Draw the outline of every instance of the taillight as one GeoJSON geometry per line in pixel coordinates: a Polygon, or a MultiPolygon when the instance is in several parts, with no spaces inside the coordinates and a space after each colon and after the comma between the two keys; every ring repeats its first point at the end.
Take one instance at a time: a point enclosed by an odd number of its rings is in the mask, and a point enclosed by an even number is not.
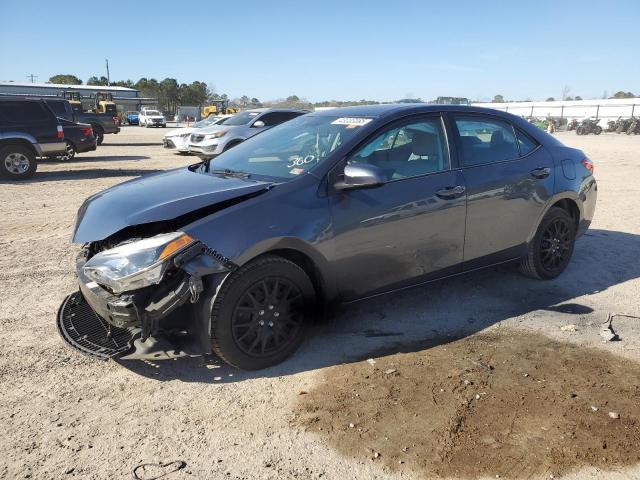
{"type": "Polygon", "coordinates": [[[114,123],[118,126],[119,126],[120,121],[119,117],[115,116],[113,118],[114,123]]]}
{"type": "Polygon", "coordinates": [[[64,139],[64,132],[62,126],[58,125],[57,127],[56,138],[60,139],[64,139]]]}
{"type": "Polygon", "coordinates": [[[586,157],[583,159],[580,162],[592,175],[594,171],[594,165],[592,161],[586,157]]]}
{"type": "Polygon", "coordinates": [[[93,133],[92,127],[86,127],[81,130],[81,134],[86,137],[91,136],[93,133]]]}

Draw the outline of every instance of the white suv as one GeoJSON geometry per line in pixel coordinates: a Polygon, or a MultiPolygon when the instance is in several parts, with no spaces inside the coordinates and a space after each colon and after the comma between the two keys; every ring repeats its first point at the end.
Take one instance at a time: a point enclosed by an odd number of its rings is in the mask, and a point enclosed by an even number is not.
{"type": "Polygon", "coordinates": [[[139,126],[144,127],[166,127],[166,120],[164,116],[157,110],[142,110],[139,116],[139,126]]]}

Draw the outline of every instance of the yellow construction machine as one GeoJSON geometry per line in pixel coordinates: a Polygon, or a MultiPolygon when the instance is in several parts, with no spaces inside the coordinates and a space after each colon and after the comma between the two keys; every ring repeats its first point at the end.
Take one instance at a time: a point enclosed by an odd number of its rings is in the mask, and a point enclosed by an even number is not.
{"type": "Polygon", "coordinates": [[[95,97],[94,112],[97,113],[109,113],[113,115],[117,115],[117,110],[116,105],[113,101],[113,97],[112,93],[106,92],[97,92],[95,97]]]}
{"type": "Polygon", "coordinates": [[[204,119],[211,115],[234,114],[238,112],[238,108],[229,107],[229,100],[213,100],[210,105],[203,106],[201,111],[201,115],[204,119]]]}

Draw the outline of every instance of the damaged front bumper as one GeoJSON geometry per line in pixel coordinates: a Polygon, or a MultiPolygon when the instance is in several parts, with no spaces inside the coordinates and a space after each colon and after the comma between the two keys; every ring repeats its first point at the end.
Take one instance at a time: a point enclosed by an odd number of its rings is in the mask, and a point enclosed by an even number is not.
{"type": "Polygon", "coordinates": [[[233,266],[227,259],[211,251],[199,242],[172,258],[173,268],[159,284],[120,294],[115,294],[88,278],[82,268],[87,260],[86,251],[81,252],[76,261],[76,272],[79,284],[79,292],[69,295],[62,304],[58,312],[57,325],[62,338],[71,346],[85,354],[104,359],[117,357],[144,358],[159,358],[154,349],[172,350],[175,356],[178,349],[185,354],[202,354],[210,351],[209,328],[209,318],[205,318],[195,304],[208,299],[202,292],[208,291],[222,279],[233,266]]]}

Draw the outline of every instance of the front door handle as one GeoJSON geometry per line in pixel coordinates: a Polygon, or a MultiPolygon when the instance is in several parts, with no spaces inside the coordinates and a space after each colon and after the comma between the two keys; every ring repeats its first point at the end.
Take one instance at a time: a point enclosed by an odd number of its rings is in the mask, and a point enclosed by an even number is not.
{"type": "Polygon", "coordinates": [[[466,190],[464,186],[457,185],[459,186],[447,187],[436,192],[435,195],[442,199],[448,200],[455,199],[460,197],[464,194],[466,190]]]}
{"type": "Polygon", "coordinates": [[[547,178],[550,174],[551,173],[551,169],[547,167],[541,167],[533,170],[530,173],[534,178],[541,179],[547,178]]]}

